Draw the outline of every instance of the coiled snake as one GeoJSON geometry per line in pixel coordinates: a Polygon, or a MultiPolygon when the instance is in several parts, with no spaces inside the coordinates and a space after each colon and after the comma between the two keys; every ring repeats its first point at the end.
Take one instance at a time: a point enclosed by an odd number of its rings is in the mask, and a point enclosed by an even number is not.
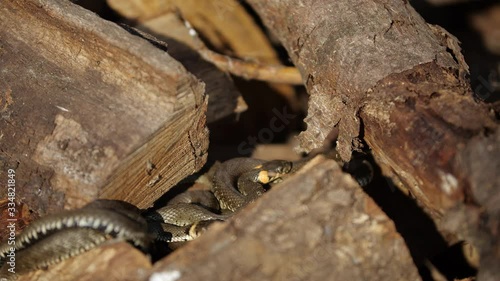
{"type": "MultiPolygon", "coordinates": [[[[174,243],[188,241],[198,237],[212,222],[225,220],[246,205],[265,193],[265,185],[281,180],[283,176],[294,172],[302,166],[305,161],[292,163],[288,161],[279,160],[267,161],[249,158],[235,158],[218,165],[213,173],[211,190],[188,191],[173,198],[163,207],[153,212],[145,212],[128,203],[114,200],[97,200],[80,209],[49,215],[31,223],[17,238],[14,246],[6,241],[0,245],[0,276],[13,281],[16,275],[45,267],[95,247],[111,239],[130,242],[140,249],[146,251],[151,241],[155,240],[174,243]],[[9,271],[9,255],[15,250],[15,274],[9,271]]],[[[356,178],[361,185],[366,182],[368,175],[356,178]]]]}

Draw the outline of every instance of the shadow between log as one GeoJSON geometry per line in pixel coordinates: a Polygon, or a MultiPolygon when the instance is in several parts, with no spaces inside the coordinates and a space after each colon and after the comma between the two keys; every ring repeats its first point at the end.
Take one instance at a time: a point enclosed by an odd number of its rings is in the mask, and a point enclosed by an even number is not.
{"type": "Polygon", "coordinates": [[[461,243],[450,245],[448,243],[438,230],[434,222],[428,214],[419,206],[415,200],[405,194],[393,184],[392,180],[383,176],[379,168],[371,157],[368,159],[374,166],[375,177],[371,183],[362,189],[367,193],[394,223],[398,232],[400,233],[404,240],[423,280],[435,280],[432,274],[432,269],[428,266],[433,267],[448,280],[460,279],[477,275],[477,270],[469,264],[461,251],[461,243]]]}

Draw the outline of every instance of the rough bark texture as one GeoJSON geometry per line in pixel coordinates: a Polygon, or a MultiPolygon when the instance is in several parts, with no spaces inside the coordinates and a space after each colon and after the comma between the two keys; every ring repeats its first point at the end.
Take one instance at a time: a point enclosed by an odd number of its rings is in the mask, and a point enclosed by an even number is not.
{"type": "MultiPolygon", "coordinates": [[[[302,73],[310,96],[306,131],[300,135],[301,149],[308,151],[320,145],[335,125],[339,128],[338,148],[343,159],[349,159],[352,150],[357,149],[361,136],[367,142],[384,173],[400,186],[407,189],[434,218],[439,218],[443,213],[464,203],[472,203],[468,208],[479,210],[475,204],[482,204],[479,196],[470,189],[476,186],[480,194],[489,194],[480,184],[479,178],[488,178],[487,172],[476,169],[474,177],[467,171],[467,163],[461,163],[464,148],[469,147],[468,162],[473,163],[483,162],[498,168],[500,159],[497,154],[482,154],[473,139],[499,130],[497,121],[490,115],[487,107],[474,101],[470,88],[465,77],[468,71],[455,38],[441,28],[428,25],[414,10],[408,2],[396,0],[382,1],[358,1],[355,5],[350,1],[314,1],[248,0],[266,25],[279,38],[302,73]]],[[[471,230],[481,229],[481,224],[470,223],[466,226],[471,230]]],[[[486,208],[486,216],[498,219],[498,214],[486,208]]],[[[499,237],[489,236],[491,240],[497,241],[499,237]]],[[[482,252],[489,252],[489,248],[483,247],[482,252]]],[[[481,232],[488,236],[495,232],[481,232]]]]}
{"type": "Polygon", "coordinates": [[[372,1],[361,1],[357,6],[348,1],[256,1],[250,2],[268,26],[286,47],[292,59],[302,72],[311,97],[308,116],[308,129],[301,137],[301,148],[308,151],[318,146],[318,142],[324,139],[334,125],[341,126],[339,148],[344,159],[349,158],[353,139],[359,135],[359,120],[356,115],[360,101],[364,96],[365,92],[387,75],[409,69],[421,63],[436,61],[439,65],[450,67],[455,65],[452,57],[432,34],[424,21],[409,5],[399,1],[387,1],[387,3],[376,3],[372,1]],[[320,118],[315,118],[322,112],[334,113],[320,118]],[[421,33],[425,36],[415,36],[421,33]]]}
{"type": "MultiPolygon", "coordinates": [[[[205,125],[206,98],[203,93],[203,85],[167,54],[139,37],[131,35],[116,25],[101,19],[92,13],[69,2],[46,0],[26,1],[0,1],[0,66],[0,94],[2,99],[1,138],[0,156],[3,172],[10,168],[16,170],[16,199],[26,203],[30,209],[42,214],[63,208],[75,208],[100,196],[126,200],[140,207],[148,206],[178,180],[194,172],[204,164],[208,142],[205,125]],[[155,191],[147,195],[136,193],[148,188],[155,191]],[[116,178],[108,178],[116,169],[120,171],[116,178]],[[178,165],[162,165],[173,160],[178,165]]],[[[2,172],[0,180],[6,184],[8,175],[2,172]]],[[[7,188],[0,190],[1,197],[6,198],[7,188]]]]}
{"type": "Polygon", "coordinates": [[[465,179],[470,180],[469,184],[471,187],[469,196],[473,197],[482,208],[463,204],[459,204],[451,209],[444,218],[444,228],[451,232],[460,234],[462,239],[470,241],[480,249],[480,258],[481,266],[478,275],[478,280],[498,280],[500,275],[500,245],[499,241],[500,225],[500,193],[497,191],[500,186],[500,177],[497,175],[500,170],[500,163],[497,161],[477,161],[478,156],[483,159],[487,159],[493,155],[500,156],[500,130],[488,136],[478,136],[473,138],[463,150],[460,154],[460,163],[461,167],[465,172],[465,179]]]}
{"type": "MultiPolygon", "coordinates": [[[[377,98],[377,102],[366,103],[361,113],[365,126],[365,137],[388,175],[395,173],[410,190],[413,195],[429,210],[441,213],[455,204],[463,201],[470,181],[459,163],[458,155],[473,135],[481,134],[486,120],[483,107],[473,102],[452,74],[447,71],[434,68],[431,63],[416,67],[412,70],[390,76],[380,82],[368,96],[380,96],[384,94],[384,98],[377,98]]],[[[484,161],[478,157],[471,161],[484,161]]],[[[494,125],[488,122],[487,125],[494,125]]]]}
{"type": "Polygon", "coordinates": [[[199,239],[194,241],[154,265],[154,277],[178,276],[178,280],[331,280],[333,275],[337,280],[418,280],[419,276],[403,240],[396,231],[393,224],[363,192],[350,176],[343,173],[336,162],[322,158],[316,158],[297,174],[279,185],[274,187],[260,199],[243,210],[227,223],[215,225],[199,239]]]}
{"type": "MultiPolygon", "coordinates": [[[[463,77],[465,71],[460,54],[447,52],[457,48],[443,44],[443,34],[436,35],[436,29],[428,26],[409,4],[401,1],[388,1],[381,3],[362,1],[357,6],[347,1],[315,1],[307,4],[294,1],[249,1],[285,46],[295,63],[301,70],[311,97],[307,121],[309,129],[300,135],[301,149],[308,151],[319,146],[335,125],[340,128],[338,146],[343,159],[348,159],[352,150],[357,148],[360,131],[360,114],[363,119],[366,140],[373,146],[376,158],[392,160],[388,166],[410,186],[416,186],[411,192],[425,194],[422,188],[441,189],[442,180],[435,180],[435,174],[442,173],[457,177],[458,172],[445,168],[449,162],[428,161],[434,156],[419,150],[421,139],[417,139],[415,133],[425,133],[420,137],[442,146],[448,145],[456,152],[455,143],[462,142],[463,137],[479,133],[486,127],[494,127],[482,106],[476,104],[467,93],[468,89],[463,77]],[[391,149],[398,155],[414,155],[421,159],[420,164],[407,160],[402,163],[387,151],[394,142],[401,144],[391,149]],[[384,78],[389,79],[388,85],[400,84],[402,89],[397,92],[393,89],[373,90],[384,78]],[[404,105],[409,98],[424,103],[426,111],[432,110],[432,114],[404,105]],[[430,176],[414,175],[408,170],[392,164],[413,166],[429,172],[430,176]],[[448,139],[440,139],[428,134],[443,130],[448,139]],[[394,139],[392,130],[401,130],[405,139],[394,139]],[[430,95],[437,91],[447,92],[439,95],[441,99],[429,99],[430,95]],[[420,89],[421,84],[437,83],[432,89],[420,89]],[[459,103],[448,105],[442,99],[459,99],[459,103]],[[386,78],[392,74],[405,73],[397,78],[386,78]],[[392,112],[396,113],[400,120],[391,119],[392,112]],[[409,79],[411,88],[404,88],[409,79]],[[424,122],[412,122],[417,118],[424,122]],[[433,129],[420,128],[427,125],[433,129]],[[461,127],[458,120],[466,124],[461,127]],[[417,66],[427,64],[427,68],[417,66]]],[[[440,211],[443,205],[439,198],[431,202],[423,196],[422,200],[432,210],[440,211]]]]}

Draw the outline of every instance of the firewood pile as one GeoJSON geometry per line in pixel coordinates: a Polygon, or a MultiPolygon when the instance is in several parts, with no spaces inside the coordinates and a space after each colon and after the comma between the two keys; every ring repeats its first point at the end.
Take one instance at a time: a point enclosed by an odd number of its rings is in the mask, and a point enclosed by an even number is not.
{"type": "Polygon", "coordinates": [[[217,162],[237,157],[292,160],[335,147],[339,161],[320,155],[225,222],[216,222],[199,238],[169,253],[161,250],[146,253],[126,243],[109,243],[50,267],[20,276],[19,280],[489,280],[500,280],[500,194],[499,63],[498,4],[458,3],[452,11],[448,1],[380,2],[369,0],[358,1],[194,0],[147,1],[115,0],[100,1],[10,0],[0,1],[0,158],[2,166],[0,198],[1,242],[18,232],[38,217],[80,207],[98,198],[124,200],[144,210],[158,205],[187,188],[217,162]],[[375,177],[369,185],[362,189],[338,163],[347,163],[355,155],[363,155],[373,164],[375,177]],[[453,13],[455,22],[444,20],[453,13]]]}

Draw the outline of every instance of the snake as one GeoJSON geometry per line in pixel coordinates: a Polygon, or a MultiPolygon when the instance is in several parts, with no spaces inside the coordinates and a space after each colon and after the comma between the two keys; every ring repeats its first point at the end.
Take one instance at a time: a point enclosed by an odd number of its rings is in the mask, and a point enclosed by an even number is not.
{"type": "Polygon", "coordinates": [[[6,278],[3,280],[15,280],[18,275],[49,266],[98,246],[111,239],[130,242],[139,248],[146,249],[153,237],[147,231],[147,222],[138,208],[126,202],[115,200],[104,200],[100,199],[90,203],[82,208],[63,212],[46,216],[34,221],[25,228],[15,239],[15,245],[6,241],[0,245],[0,278],[6,278]]]}
{"type": "MultiPolygon", "coordinates": [[[[227,220],[244,207],[257,199],[266,192],[266,187],[279,182],[286,176],[294,173],[307,162],[306,160],[296,161],[275,160],[269,161],[241,157],[214,164],[210,190],[195,190],[182,193],[171,199],[165,206],[153,211],[142,210],[129,203],[117,200],[108,200],[100,199],[90,203],[82,208],[45,216],[32,222],[16,238],[14,247],[6,241],[0,244],[0,278],[7,280],[15,280],[17,275],[44,268],[89,250],[109,241],[126,241],[146,252],[153,241],[172,243],[183,243],[195,239],[204,233],[213,222],[227,220]],[[15,251],[15,273],[11,273],[10,254],[15,251]]],[[[373,175],[373,171],[353,177],[362,185],[366,185],[373,175]]],[[[355,172],[368,165],[361,161],[355,165],[351,165],[350,169],[355,172]]]]}
{"type": "Polygon", "coordinates": [[[199,190],[182,193],[168,202],[166,206],[146,215],[146,217],[150,223],[150,232],[155,234],[156,240],[168,242],[183,242],[195,239],[205,231],[208,225],[215,221],[223,221],[230,217],[241,208],[254,201],[265,192],[264,185],[278,181],[284,175],[292,172],[293,162],[282,160],[265,161],[251,158],[234,158],[222,163],[217,163],[214,168],[215,172],[212,177],[211,191],[199,190]]]}

